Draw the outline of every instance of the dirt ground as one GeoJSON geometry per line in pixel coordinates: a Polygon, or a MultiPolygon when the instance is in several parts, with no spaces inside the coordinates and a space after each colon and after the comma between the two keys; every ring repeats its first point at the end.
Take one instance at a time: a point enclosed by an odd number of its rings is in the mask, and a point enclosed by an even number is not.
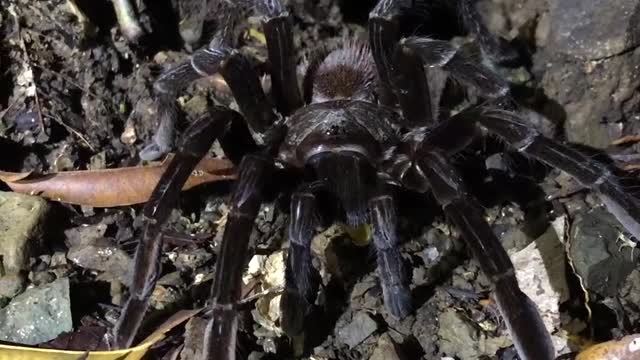
{"type": "MultiPolygon", "coordinates": [[[[159,74],[190,55],[179,33],[179,7],[169,1],[148,1],[140,6],[140,22],[145,34],[134,46],[123,37],[110,1],[52,1],[3,0],[0,12],[0,170],[47,172],[125,167],[140,164],[139,153],[156,130],[151,86],[159,74]],[[84,22],[70,3],[87,16],[84,22]]],[[[300,354],[312,359],[514,359],[518,357],[495,305],[490,301],[490,283],[469,257],[455,228],[450,226],[430,195],[421,196],[401,191],[398,195],[402,251],[410,270],[416,313],[399,322],[386,315],[368,239],[335,226],[319,234],[313,245],[324,281],[312,327],[303,339],[286,339],[279,327],[276,292],[256,296],[241,305],[241,354],[251,359],[283,359],[300,354]]],[[[486,210],[486,218],[511,255],[527,250],[529,244],[552,237],[562,251],[543,254],[544,268],[560,269],[548,276],[560,276],[565,289],[545,292],[558,305],[551,321],[558,351],[574,354],[588,344],[639,332],[640,273],[633,247],[619,247],[625,229],[600,211],[600,199],[586,191],[555,169],[549,169],[518,154],[493,139],[479,141],[453,160],[486,210]],[[603,239],[604,246],[582,239],[603,239]],[[551,257],[557,266],[546,263],[551,257]]],[[[603,54],[590,50],[588,41],[578,49],[557,35],[567,11],[543,0],[520,1],[480,0],[478,5],[490,30],[506,38],[521,54],[520,62],[494,68],[510,81],[514,99],[521,104],[539,130],[560,141],[569,141],[618,166],[633,170],[637,160],[637,138],[613,144],[616,140],[636,133],[640,126],[637,66],[640,62],[634,28],[626,29],[624,45],[615,43],[618,32],[586,34],[583,28],[571,41],[610,35],[613,52],[603,54]]],[[[49,283],[59,278],[69,278],[73,327],[89,323],[110,327],[126,294],[127,275],[114,270],[129,266],[142,229],[141,205],[103,209],[51,203],[42,246],[29,271],[27,286],[49,283]],[[88,263],[95,254],[75,244],[72,238],[91,239],[95,249],[112,249],[123,258],[109,257],[109,266],[88,263]],[[54,270],[50,259],[60,252],[67,258],[54,270]]],[[[142,331],[147,334],[158,320],[180,309],[204,306],[207,301],[231,184],[225,182],[202,186],[183,194],[167,230],[162,279],[152,301],[152,321],[142,331]]],[[[366,17],[376,1],[288,0],[296,33],[294,41],[301,59],[323,44],[338,44],[345,38],[366,39],[366,17]]],[[[247,297],[277,284],[287,237],[288,206],[284,195],[262,206],[253,238],[253,254],[247,285],[247,297]]],[[[235,106],[230,95],[216,91],[216,79],[200,79],[179,94],[180,130],[213,103],[235,106]]],[[[192,360],[200,350],[203,319],[194,318],[155,348],[149,358],[171,358],[173,353],[192,360]]],[[[431,21],[417,23],[411,33],[429,35],[473,47],[471,37],[464,33],[456,15],[444,7],[435,7],[431,21]]],[[[257,17],[241,23],[239,43],[243,52],[252,56],[260,72],[265,70],[266,51],[257,17]]],[[[216,27],[215,20],[207,19],[203,38],[192,47],[201,47],[216,27]]],[[[473,101],[473,92],[455,104],[447,104],[453,109],[473,101]]],[[[608,17],[599,11],[597,29],[607,26],[608,17]]],[[[222,156],[217,145],[212,156],[222,156]]],[[[523,259],[522,267],[535,266],[523,259]]]]}

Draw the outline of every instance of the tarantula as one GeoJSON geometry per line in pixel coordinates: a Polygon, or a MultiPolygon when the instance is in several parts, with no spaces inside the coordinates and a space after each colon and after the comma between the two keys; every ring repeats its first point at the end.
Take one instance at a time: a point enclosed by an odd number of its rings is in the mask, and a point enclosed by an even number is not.
{"type": "MultiPolygon", "coordinates": [[[[135,270],[130,297],[113,332],[113,346],[129,347],[140,324],[159,273],[159,258],[162,241],[161,228],[170,213],[170,204],[195,165],[217,138],[228,157],[238,164],[238,179],[232,194],[230,210],[216,266],[211,303],[212,316],[206,331],[204,359],[234,359],[237,327],[236,310],[252,227],[265,193],[284,168],[304,169],[305,178],[291,196],[288,235],[290,242],[286,264],[286,288],[282,297],[283,327],[287,333],[301,332],[307,312],[318,291],[318,275],[311,263],[310,245],[318,214],[318,193],[329,193],[340,203],[348,224],[371,223],[386,311],[393,317],[404,318],[412,312],[411,296],[398,247],[393,187],[401,187],[420,193],[431,191],[449,219],[458,227],[467,246],[493,285],[493,294],[521,359],[554,359],[554,348],[533,302],[520,290],[510,259],[484,218],[482,209],[466,190],[462,178],[448,159],[466,147],[482,131],[493,134],[525,155],[562,170],[599,195],[607,207],[636,238],[640,235],[640,201],[626,193],[610,168],[573,149],[544,137],[531,127],[507,99],[508,84],[487,67],[467,57],[449,42],[420,37],[400,37],[399,22],[402,13],[415,9],[415,0],[380,0],[369,15],[369,46],[349,42],[308,64],[301,93],[296,74],[292,29],[288,13],[278,0],[250,0],[257,12],[265,17],[264,28],[271,67],[272,96],[275,103],[274,111],[249,61],[232,47],[232,23],[222,28],[207,47],[195,52],[190,60],[164,73],[155,84],[162,123],[153,143],[143,155],[151,158],[166,151],[173,128],[175,92],[199,77],[220,73],[229,85],[241,113],[219,106],[211,107],[209,116],[196,121],[185,133],[179,149],[143,211],[149,222],[135,258],[135,270]],[[425,66],[441,68],[456,80],[478,90],[486,102],[467,108],[450,118],[438,119],[433,99],[439,96],[425,77],[425,66]]],[[[506,54],[500,41],[489,33],[473,7],[473,0],[457,1],[466,27],[478,38],[484,51],[495,56],[506,54]]]]}

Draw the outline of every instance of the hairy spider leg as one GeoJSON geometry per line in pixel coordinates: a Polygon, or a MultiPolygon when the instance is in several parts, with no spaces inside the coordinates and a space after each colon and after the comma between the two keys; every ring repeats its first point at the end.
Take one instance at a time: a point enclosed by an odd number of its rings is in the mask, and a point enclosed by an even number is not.
{"type": "Polygon", "coordinates": [[[233,360],[236,356],[236,342],[238,322],[236,305],[240,299],[242,283],[241,279],[247,257],[250,237],[259,208],[262,202],[263,191],[269,181],[274,170],[274,165],[270,156],[259,154],[245,156],[240,163],[238,171],[238,178],[231,196],[230,210],[222,241],[217,259],[211,295],[212,301],[212,316],[207,325],[205,333],[202,359],[233,360]]]}
{"type": "Polygon", "coordinates": [[[628,192],[610,167],[568,146],[546,138],[533,128],[517,113],[500,110],[488,110],[480,114],[477,118],[481,126],[497,136],[525,155],[532,157],[565,172],[573,177],[582,185],[597,193],[607,208],[618,220],[636,239],[640,239],[640,200],[628,192]]]}
{"type": "Polygon", "coordinates": [[[259,132],[265,131],[275,120],[275,116],[260,84],[258,76],[246,58],[238,52],[227,47],[219,47],[215,49],[201,49],[195,52],[191,59],[164,73],[154,84],[160,124],[151,144],[141,152],[140,157],[144,160],[152,160],[162,155],[170,150],[173,139],[175,120],[177,115],[174,102],[177,92],[198,78],[219,72],[228,84],[237,102],[239,108],[252,130],[259,132]]]}
{"type": "Polygon", "coordinates": [[[386,309],[392,317],[400,319],[406,317],[412,310],[412,305],[410,292],[402,258],[397,248],[398,242],[396,231],[396,218],[394,205],[392,197],[385,192],[381,194],[378,190],[380,186],[375,170],[367,158],[359,153],[348,151],[342,151],[334,153],[320,153],[309,159],[309,163],[315,168],[318,177],[328,185],[329,190],[337,196],[345,210],[348,224],[357,225],[367,222],[371,223],[373,230],[373,243],[377,250],[378,266],[378,274],[381,282],[386,309]]]}
{"type": "Polygon", "coordinates": [[[477,113],[472,109],[462,111],[453,117],[442,121],[433,127],[421,127],[413,129],[403,137],[402,143],[385,153],[383,161],[383,170],[406,187],[421,193],[431,190],[449,218],[461,231],[462,237],[483,271],[492,282],[495,296],[502,315],[506,322],[519,354],[524,359],[553,359],[552,355],[554,350],[547,332],[535,306],[519,289],[511,261],[482,215],[482,209],[465,189],[462,179],[453,167],[448,164],[447,158],[463,149],[470,144],[479,132],[476,123],[477,113]]]}
{"type": "Polygon", "coordinates": [[[272,86],[272,92],[276,105],[277,110],[284,115],[288,115],[303,105],[303,101],[297,78],[297,64],[295,50],[293,42],[293,35],[291,19],[288,13],[282,5],[280,0],[254,0],[257,11],[267,18],[263,26],[265,36],[267,44],[268,55],[270,63],[270,71],[272,86]]]}
{"type": "MultiPolygon", "coordinates": [[[[233,32],[239,11],[236,6],[230,6],[222,10],[223,24],[206,48],[198,49],[190,59],[163,73],[154,84],[154,89],[159,117],[159,125],[152,142],[139,154],[142,160],[155,160],[169,151],[173,144],[175,124],[177,114],[174,102],[178,92],[198,78],[220,73],[228,84],[241,112],[244,116],[252,131],[263,134],[277,119],[264,92],[257,74],[246,57],[233,48],[233,32]]],[[[296,62],[291,21],[279,0],[253,0],[252,4],[259,14],[264,15],[267,19],[263,25],[271,67],[272,90],[278,110],[285,115],[301,106],[303,102],[296,77],[296,62]]]]}
{"type": "Polygon", "coordinates": [[[454,167],[449,164],[444,154],[434,151],[417,160],[417,170],[424,175],[424,180],[428,182],[436,199],[444,209],[446,215],[460,230],[467,247],[493,285],[493,293],[503,318],[511,335],[519,355],[521,359],[552,360],[556,357],[554,346],[535,305],[519,288],[512,262],[491,228],[484,218],[482,209],[473,197],[466,191],[463,180],[454,167]]]}
{"type": "Polygon", "coordinates": [[[496,98],[504,96],[508,93],[509,89],[507,82],[488,68],[480,63],[477,59],[472,59],[467,56],[458,48],[446,41],[432,39],[421,37],[412,36],[401,39],[399,43],[400,48],[404,49],[408,49],[420,57],[425,66],[430,67],[438,67],[447,71],[452,78],[467,86],[471,86],[478,89],[482,97],[496,98]]]}
{"type": "Polygon", "coordinates": [[[215,139],[227,130],[235,112],[222,107],[213,107],[210,111],[210,115],[201,118],[190,126],[185,132],[177,153],[171,159],[166,169],[145,206],[143,212],[146,223],[143,237],[137,247],[134,259],[133,278],[129,289],[130,295],[122,310],[119,318],[112,332],[114,341],[108,341],[116,348],[127,348],[131,346],[147,310],[150,297],[160,273],[160,257],[163,240],[161,232],[176,202],[177,197],[184,184],[194,168],[206,153],[215,139]]]}
{"type": "Polygon", "coordinates": [[[281,325],[286,334],[292,336],[301,334],[304,330],[304,321],[312,304],[315,300],[319,285],[319,275],[316,269],[312,266],[311,245],[318,219],[318,212],[315,192],[319,189],[324,187],[320,181],[309,184],[305,184],[292,195],[290,204],[291,214],[288,231],[289,244],[285,272],[285,291],[281,298],[280,308],[282,313],[282,320],[281,325]]]}
{"type": "Polygon", "coordinates": [[[458,10],[463,20],[463,24],[467,31],[474,35],[479,43],[483,51],[491,58],[495,61],[501,64],[505,64],[512,63],[518,60],[519,56],[516,50],[512,47],[502,38],[496,36],[489,31],[478,11],[475,7],[477,0],[457,0],[458,10]]]}
{"type": "Polygon", "coordinates": [[[477,0],[456,0],[452,1],[432,0],[395,0],[396,3],[400,3],[405,10],[419,16],[427,21],[433,17],[432,13],[434,8],[443,5],[450,8],[460,16],[461,24],[466,31],[475,37],[484,53],[493,60],[501,64],[508,64],[516,62],[519,58],[518,52],[504,39],[491,33],[482,18],[476,7],[477,0]]]}
{"type": "Polygon", "coordinates": [[[378,274],[382,287],[385,307],[392,317],[399,319],[403,319],[413,311],[413,307],[407,274],[401,253],[398,248],[397,221],[394,198],[388,193],[374,195],[369,202],[370,222],[373,228],[373,241],[377,251],[377,266],[378,274]]]}
{"type": "Polygon", "coordinates": [[[393,106],[397,100],[401,108],[406,121],[411,124],[418,124],[428,122],[432,122],[436,119],[435,108],[431,103],[429,87],[422,63],[410,49],[403,49],[397,46],[400,37],[399,22],[401,13],[400,0],[380,0],[370,13],[368,22],[370,47],[377,67],[380,83],[379,90],[380,102],[388,106],[393,106]]]}
{"type": "MultiPolygon", "coordinates": [[[[311,264],[311,251],[310,247],[318,214],[314,192],[320,187],[324,188],[328,186],[321,181],[306,185],[292,196],[291,217],[289,231],[290,246],[287,259],[286,276],[286,289],[281,301],[283,330],[291,336],[302,333],[304,329],[304,320],[317,295],[319,276],[311,264]]],[[[387,193],[379,194],[373,192],[368,205],[369,214],[368,221],[373,226],[373,242],[377,251],[377,271],[382,286],[385,306],[391,316],[400,319],[409,315],[413,309],[406,271],[398,246],[396,227],[397,221],[393,197],[387,193]]],[[[353,176],[359,185],[353,186],[353,191],[369,194],[371,185],[364,181],[359,181],[357,176],[353,176]]],[[[356,154],[321,154],[322,160],[332,162],[336,156],[350,157],[356,154]]],[[[367,196],[359,202],[365,202],[367,196]]]]}

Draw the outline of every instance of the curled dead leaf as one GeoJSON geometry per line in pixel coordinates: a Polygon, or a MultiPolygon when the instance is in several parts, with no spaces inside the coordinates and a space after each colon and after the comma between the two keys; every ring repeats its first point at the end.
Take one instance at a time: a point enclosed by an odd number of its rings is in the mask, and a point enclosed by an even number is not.
{"type": "MultiPolygon", "coordinates": [[[[48,199],[65,203],[98,207],[109,207],[130,205],[146,202],[169,162],[167,158],[164,162],[145,166],[98,170],[72,171],[41,175],[37,175],[30,173],[17,173],[0,171],[0,180],[6,183],[13,191],[28,194],[41,196],[48,199]]],[[[236,176],[234,166],[228,159],[205,158],[198,164],[185,184],[183,190],[189,189],[202,184],[232,179],[236,176]]]]}

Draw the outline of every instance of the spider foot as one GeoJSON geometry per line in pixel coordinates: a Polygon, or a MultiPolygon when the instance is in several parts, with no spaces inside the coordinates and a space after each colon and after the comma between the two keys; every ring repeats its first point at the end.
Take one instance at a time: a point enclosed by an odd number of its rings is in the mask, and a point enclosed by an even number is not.
{"type": "Polygon", "coordinates": [[[304,327],[305,319],[310,310],[310,305],[300,294],[295,288],[287,287],[281,296],[280,306],[281,316],[281,327],[286,334],[291,337],[302,334],[304,331],[304,327]]]}
{"type": "Polygon", "coordinates": [[[403,319],[408,316],[413,312],[413,305],[410,291],[407,286],[399,285],[392,286],[383,288],[383,293],[385,308],[394,319],[403,319]]]}

